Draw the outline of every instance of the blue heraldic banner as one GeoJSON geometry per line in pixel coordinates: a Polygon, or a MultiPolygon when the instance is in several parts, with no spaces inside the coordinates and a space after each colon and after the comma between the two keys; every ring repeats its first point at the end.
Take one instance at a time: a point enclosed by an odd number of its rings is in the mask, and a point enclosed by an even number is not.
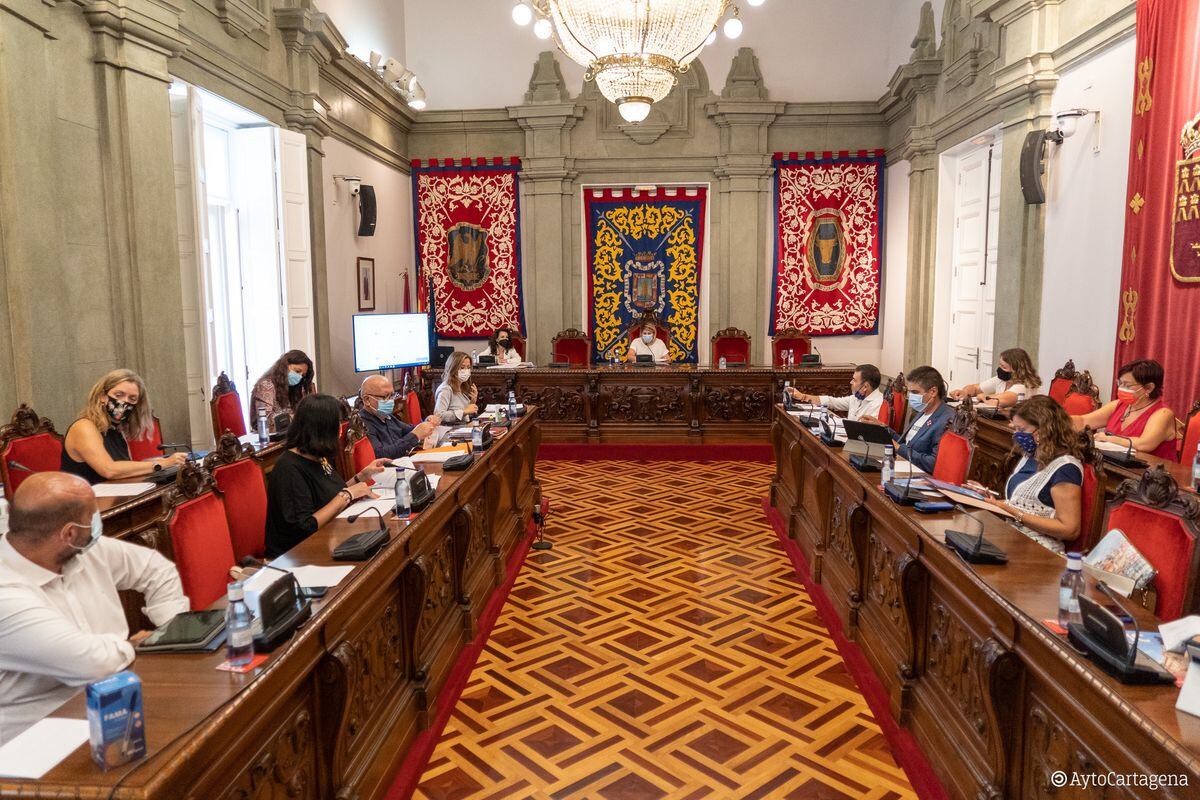
{"type": "Polygon", "coordinates": [[[626,189],[584,190],[589,288],[589,323],[592,341],[592,363],[625,358],[630,342],[629,329],[647,313],[654,315],[669,332],[669,350],[672,363],[697,363],[700,271],[703,253],[707,190],[704,186],[637,191],[626,189]]]}

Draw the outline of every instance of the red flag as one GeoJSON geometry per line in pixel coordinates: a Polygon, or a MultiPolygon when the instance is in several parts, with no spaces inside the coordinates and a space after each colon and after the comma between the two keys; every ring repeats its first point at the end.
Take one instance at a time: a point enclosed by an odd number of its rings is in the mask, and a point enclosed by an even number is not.
{"type": "Polygon", "coordinates": [[[411,305],[409,287],[409,275],[407,271],[403,275],[403,295],[402,308],[404,313],[411,313],[411,305]]]}

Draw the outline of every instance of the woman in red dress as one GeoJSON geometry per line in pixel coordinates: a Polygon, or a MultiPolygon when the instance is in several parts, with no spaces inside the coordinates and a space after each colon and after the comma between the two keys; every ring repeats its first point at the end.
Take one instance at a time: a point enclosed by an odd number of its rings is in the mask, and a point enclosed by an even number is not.
{"type": "Polygon", "coordinates": [[[1096,441],[1127,445],[1132,442],[1132,450],[1170,460],[1177,460],[1177,438],[1175,413],[1161,400],[1164,371],[1160,362],[1152,360],[1138,360],[1122,366],[1118,372],[1117,398],[1086,415],[1071,417],[1076,429],[1081,431],[1085,426],[1102,431],[1096,434],[1096,441]]]}

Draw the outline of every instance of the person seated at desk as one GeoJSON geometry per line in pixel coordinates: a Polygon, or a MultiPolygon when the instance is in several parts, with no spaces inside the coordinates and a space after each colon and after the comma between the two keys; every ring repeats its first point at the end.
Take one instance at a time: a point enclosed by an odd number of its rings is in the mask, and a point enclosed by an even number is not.
{"type": "Polygon", "coordinates": [[[468,421],[471,416],[480,413],[476,402],[478,398],[478,388],[471,380],[471,363],[469,354],[461,351],[455,351],[446,362],[442,381],[436,390],[434,400],[434,413],[443,424],[452,425],[468,421]]]}
{"type": "Polygon", "coordinates": [[[636,362],[639,356],[650,356],[656,365],[667,365],[670,361],[669,350],[666,344],[657,335],[657,326],[652,323],[648,322],[642,325],[639,337],[632,341],[627,352],[627,361],[636,362]]]}
{"type": "Polygon", "coordinates": [[[314,394],[302,399],[288,429],[285,452],[280,455],[267,480],[266,555],[271,558],[281,555],[297,545],[333,519],[351,504],[361,498],[376,499],[367,481],[391,464],[388,459],[380,458],[363,468],[348,485],[337,472],[334,463],[338,455],[341,402],[331,395],[314,394]]]}
{"type": "Polygon", "coordinates": [[[1022,456],[1005,484],[1004,500],[989,498],[989,502],[1012,514],[1020,531],[1054,552],[1063,553],[1065,543],[1078,538],[1081,524],[1083,471],[1081,443],[1069,417],[1059,404],[1048,396],[1036,396],[1015,407],[1012,421],[1014,448],[1022,456]]]}
{"type": "Polygon", "coordinates": [[[87,403],[66,432],[59,468],[64,472],[81,477],[90,484],[113,480],[145,476],[157,470],[180,465],[186,460],[186,454],[178,453],[145,461],[132,461],[127,440],[143,438],[153,430],[154,422],[151,406],[144,382],[137,374],[129,370],[119,369],[108,373],[96,382],[90,391],[87,403]]]}
{"type": "Polygon", "coordinates": [[[502,327],[496,331],[490,339],[486,354],[495,357],[497,366],[516,366],[522,364],[522,358],[513,345],[511,330],[507,327],[502,327]]]}
{"type": "Polygon", "coordinates": [[[950,397],[956,401],[970,396],[980,403],[990,403],[1002,408],[1015,406],[1021,397],[1029,398],[1043,384],[1028,353],[1023,348],[1012,348],[1002,352],[997,367],[995,376],[977,384],[972,384],[951,392],[950,397]]]}
{"type": "Polygon", "coordinates": [[[903,434],[892,433],[892,438],[898,442],[897,455],[906,459],[925,472],[933,473],[941,440],[954,414],[953,408],[945,404],[946,384],[939,371],[929,366],[915,368],[907,377],[908,392],[907,403],[916,416],[903,434]]]}
{"type": "Polygon", "coordinates": [[[361,416],[365,425],[368,438],[377,456],[381,458],[394,459],[405,457],[418,448],[440,423],[440,418],[434,414],[415,426],[407,424],[395,416],[396,404],[396,394],[391,381],[379,374],[365,378],[360,389],[360,396],[363,412],[361,416]]]}
{"type": "Polygon", "coordinates": [[[1164,371],[1162,365],[1155,360],[1139,360],[1121,366],[1118,371],[1117,398],[1086,415],[1071,417],[1075,430],[1082,430],[1086,427],[1104,430],[1095,435],[1096,442],[1110,442],[1128,447],[1132,442],[1132,450],[1170,460],[1177,459],[1177,437],[1175,413],[1161,400],[1164,371]]]}
{"type": "Polygon", "coordinates": [[[135,658],[119,590],[135,591],[144,594],[144,613],[157,627],[191,608],[174,565],[155,550],[104,536],[96,498],[88,483],[80,477],[59,472],[43,472],[29,476],[11,497],[10,530],[0,541],[0,743],[4,743],[49,714],[86,684],[124,670],[135,658]]]}
{"type": "Polygon", "coordinates": [[[276,427],[276,416],[283,413],[292,414],[302,399],[316,392],[315,371],[312,360],[302,350],[291,350],[282,355],[260,378],[252,390],[249,410],[252,427],[256,424],[260,411],[266,414],[269,430],[274,431],[276,427]]]}
{"type": "Polygon", "coordinates": [[[879,387],[882,377],[878,368],[870,364],[862,364],[855,369],[850,382],[851,395],[842,397],[822,396],[804,394],[793,388],[789,388],[789,394],[795,400],[802,403],[817,404],[829,409],[846,414],[846,418],[853,421],[876,422],[887,423],[879,417],[884,399],[879,387]]]}

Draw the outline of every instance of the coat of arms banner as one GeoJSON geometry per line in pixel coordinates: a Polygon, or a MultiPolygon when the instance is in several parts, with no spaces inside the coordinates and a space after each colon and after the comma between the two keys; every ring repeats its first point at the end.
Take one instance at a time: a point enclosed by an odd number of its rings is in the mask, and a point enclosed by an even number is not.
{"type": "Polygon", "coordinates": [[[793,328],[810,335],[876,334],[881,304],[882,231],[884,151],[860,151],[855,155],[840,153],[775,154],[775,250],[770,333],[793,328]]]}
{"type": "Polygon", "coordinates": [[[417,265],[421,280],[432,283],[437,335],[447,338],[486,338],[504,326],[525,332],[521,283],[520,218],[518,189],[519,159],[480,159],[412,161],[417,265]]]}
{"type": "Polygon", "coordinates": [[[705,230],[707,187],[674,187],[646,191],[627,189],[583,189],[587,249],[589,314],[593,363],[623,358],[628,350],[628,327],[648,313],[654,315],[670,332],[670,356],[674,363],[696,363],[699,314],[699,289],[705,230]]]}

